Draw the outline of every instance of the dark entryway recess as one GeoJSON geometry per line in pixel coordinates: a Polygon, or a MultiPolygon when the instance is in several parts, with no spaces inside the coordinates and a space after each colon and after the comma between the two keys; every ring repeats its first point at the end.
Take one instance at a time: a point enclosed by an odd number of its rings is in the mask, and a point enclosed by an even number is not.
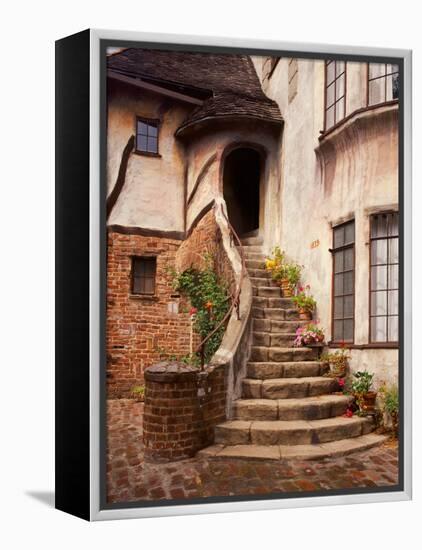
{"type": "Polygon", "coordinates": [[[239,236],[243,236],[259,229],[259,207],[261,158],[259,153],[255,150],[250,148],[238,148],[231,152],[226,158],[224,166],[223,181],[223,192],[227,207],[229,219],[235,230],[239,236]]]}

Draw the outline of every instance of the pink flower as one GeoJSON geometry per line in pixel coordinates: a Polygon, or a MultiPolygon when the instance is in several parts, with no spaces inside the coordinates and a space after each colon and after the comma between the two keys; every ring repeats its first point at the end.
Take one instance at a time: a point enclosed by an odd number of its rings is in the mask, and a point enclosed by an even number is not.
{"type": "Polygon", "coordinates": [[[342,388],[345,386],[345,382],[344,378],[339,378],[338,381],[339,386],[342,388]]]}
{"type": "Polygon", "coordinates": [[[192,307],[189,312],[190,316],[192,316],[196,314],[198,310],[196,309],[198,308],[192,307]]]}

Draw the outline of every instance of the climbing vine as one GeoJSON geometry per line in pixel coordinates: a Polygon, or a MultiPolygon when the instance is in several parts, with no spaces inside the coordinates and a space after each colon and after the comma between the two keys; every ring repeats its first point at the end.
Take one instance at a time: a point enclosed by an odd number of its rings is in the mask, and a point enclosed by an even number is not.
{"type": "MultiPolygon", "coordinates": [[[[210,256],[206,256],[206,264],[204,269],[189,268],[182,272],[173,272],[173,288],[188,299],[192,307],[191,311],[194,316],[194,329],[200,336],[202,340],[208,336],[219,324],[223,319],[229,308],[229,295],[227,284],[220,281],[218,276],[213,267],[213,258],[210,256]]],[[[224,323],[207,342],[205,348],[205,360],[209,361],[218,348],[222,340],[225,329],[224,323]]]]}

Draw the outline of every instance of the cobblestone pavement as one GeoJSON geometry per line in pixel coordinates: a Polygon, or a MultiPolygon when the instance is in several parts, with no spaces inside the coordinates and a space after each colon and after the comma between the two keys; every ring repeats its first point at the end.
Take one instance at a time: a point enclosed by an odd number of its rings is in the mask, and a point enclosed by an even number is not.
{"type": "Polygon", "coordinates": [[[340,458],[313,461],[293,460],[283,460],[279,462],[258,460],[221,459],[195,458],[169,464],[152,464],[143,462],[142,423],[143,404],[127,399],[108,400],[107,409],[108,444],[107,483],[108,502],[122,502],[148,500],[194,498],[216,496],[249,495],[331,489],[359,488],[394,485],[398,483],[398,462],[397,445],[393,440],[382,446],[340,458]]]}

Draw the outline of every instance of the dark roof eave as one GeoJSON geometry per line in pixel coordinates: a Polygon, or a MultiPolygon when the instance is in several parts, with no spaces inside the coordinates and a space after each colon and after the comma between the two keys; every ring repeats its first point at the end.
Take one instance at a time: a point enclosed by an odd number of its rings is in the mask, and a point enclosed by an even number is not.
{"type": "Polygon", "coordinates": [[[281,129],[284,123],[284,118],[277,119],[269,117],[263,117],[251,114],[226,114],[224,115],[219,115],[207,116],[188,123],[184,124],[177,129],[174,135],[177,137],[183,137],[187,130],[192,131],[199,129],[196,127],[202,127],[209,122],[220,120],[256,120],[267,123],[277,126],[281,129]]]}

